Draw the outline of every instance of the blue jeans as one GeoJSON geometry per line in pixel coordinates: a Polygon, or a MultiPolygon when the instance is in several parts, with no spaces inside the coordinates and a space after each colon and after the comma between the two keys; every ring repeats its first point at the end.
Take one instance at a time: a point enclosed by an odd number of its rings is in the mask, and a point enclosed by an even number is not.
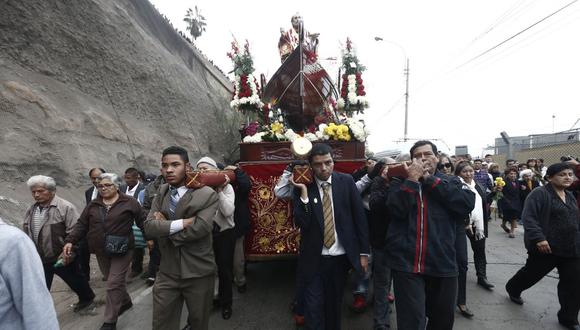
{"type": "Polygon", "coordinates": [[[368,268],[367,272],[362,275],[358,273],[355,275],[353,289],[353,295],[360,295],[367,299],[368,292],[369,288],[370,279],[372,271],[373,256],[371,253],[368,260],[368,268]]]}
{"type": "Polygon", "coordinates": [[[384,327],[385,326],[390,327],[389,310],[390,306],[387,297],[390,291],[391,283],[391,270],[387,267],[386,249],[384,247],[373,249],[373,259],[374,273],[373,277],[374,291],[374,328],[384,327]]]}

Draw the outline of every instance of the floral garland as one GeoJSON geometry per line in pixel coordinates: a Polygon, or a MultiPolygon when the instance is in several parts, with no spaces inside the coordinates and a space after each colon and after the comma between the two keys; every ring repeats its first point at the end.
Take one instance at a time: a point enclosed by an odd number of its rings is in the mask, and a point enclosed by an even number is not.
{"type": "MultiPolygon", "coordinates": [[[[312,142],[332,140],[341,141],[350,141],[354,140],[364,142],[370,133],[362,121],[354,118],[347,118],[341,123],[320,124],[315,132],[306,132],[303,136],[312,142]]],[[[261,126],[256,122],[249,124],[244,131],[245,135],[242,142],[249,143],[287,141],[292,142],[301,136],[293,130],[285,127],[281,121],[276,121],[271,124],[261,126]]]]}
{"type": "Polygon", "coordinates": [[[232,52],[227,53],[228,57],[233,61],[234,69],[229,73],[233,72],[235,76],[234,89],[232,100],[230,103],[231,108],[240,111],[244,113],[249,112],[259,112],[264,105],[260,99],[259,94],[259,88],[257,80],[252,73],[254,72],[253,63],[249,48],[249,42],[246,40],[244,47],[244,52],[240,51],[239,44],[235,40],[231,42],[232,48],[232,52]]]}
{"type": "Polygon", "coordinates": [[[360,64],[353,47],[351,41],[348,37],[346,43],[346,48],[343,52],[342,60],[344,73],[342,77],[343,78],[340,97],[337,102],[337,106],[339,110],[343,110],[349,112],[361,112],[369,106],[362,78],[362,73],[366,68],[360,64]]]}

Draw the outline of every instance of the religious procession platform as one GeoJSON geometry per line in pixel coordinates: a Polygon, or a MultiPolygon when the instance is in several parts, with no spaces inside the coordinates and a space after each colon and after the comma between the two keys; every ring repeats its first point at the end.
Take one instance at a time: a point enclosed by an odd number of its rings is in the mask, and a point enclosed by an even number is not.
{"type": "MultiPolygon", "coordinates": [[[[249,196],[249,205],[251,221],[251,228],[245,239],[245,249],[246,259],[250,261],[256,261],[295,257],[298,253],[300,236],[298,227],[294,224],[291,201],[278,199],[274,194],[274,187],[288,164],[295,159],[290,149],[290,142],[261,142],[259,143],[240,143],[241,169],[247,173],[250,178],[252,187],[249,196]]],[[[351,173],[365,164],[364,142],[325,141],[332,147],[335,161],[334,171],[346,173],[351,173]]]]}

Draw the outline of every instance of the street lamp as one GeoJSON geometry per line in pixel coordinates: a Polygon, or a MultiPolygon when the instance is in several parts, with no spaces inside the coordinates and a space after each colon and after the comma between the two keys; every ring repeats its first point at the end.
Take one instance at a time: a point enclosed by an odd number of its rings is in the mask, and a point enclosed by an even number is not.
{"type": "Polygon", "coordinates": [[[403,140],[406,141],[408,140],[408,110],[409,88],[409,58],[404,48],[399,44],[393,41],[385,40],[381,37],[375,35],[374,40],[378,42],[385,42],[394,45],[401,50],[405,58],[406,64],[404,71],[405,79],[405,109],[404,132],[404,136],[403,140]]]}

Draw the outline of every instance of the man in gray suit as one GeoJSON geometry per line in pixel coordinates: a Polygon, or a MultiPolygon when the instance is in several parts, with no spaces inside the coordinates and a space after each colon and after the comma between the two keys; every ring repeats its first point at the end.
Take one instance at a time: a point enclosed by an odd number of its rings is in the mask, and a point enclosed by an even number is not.
{"type": "Polygon", "coordinates": [[[210,309],[211,310],[216,269],[212,245],[213,220],[218,208],[218,194],[209,187],[193,190],[185,186],[186,179],[185,172],[190,165],[187,153],[183,148],[173,146],[165,149],[162,156],[161,171],[167,183],[160,187],[159,192],[154,198],[148,218],[145,222],[145,231],[150,238],[157,238],[162,256],[159,271],[153,290],[153,329],[178,329],[184,299],[189,313],[188,322],[192,329],[208,329],[210,309]]]}

